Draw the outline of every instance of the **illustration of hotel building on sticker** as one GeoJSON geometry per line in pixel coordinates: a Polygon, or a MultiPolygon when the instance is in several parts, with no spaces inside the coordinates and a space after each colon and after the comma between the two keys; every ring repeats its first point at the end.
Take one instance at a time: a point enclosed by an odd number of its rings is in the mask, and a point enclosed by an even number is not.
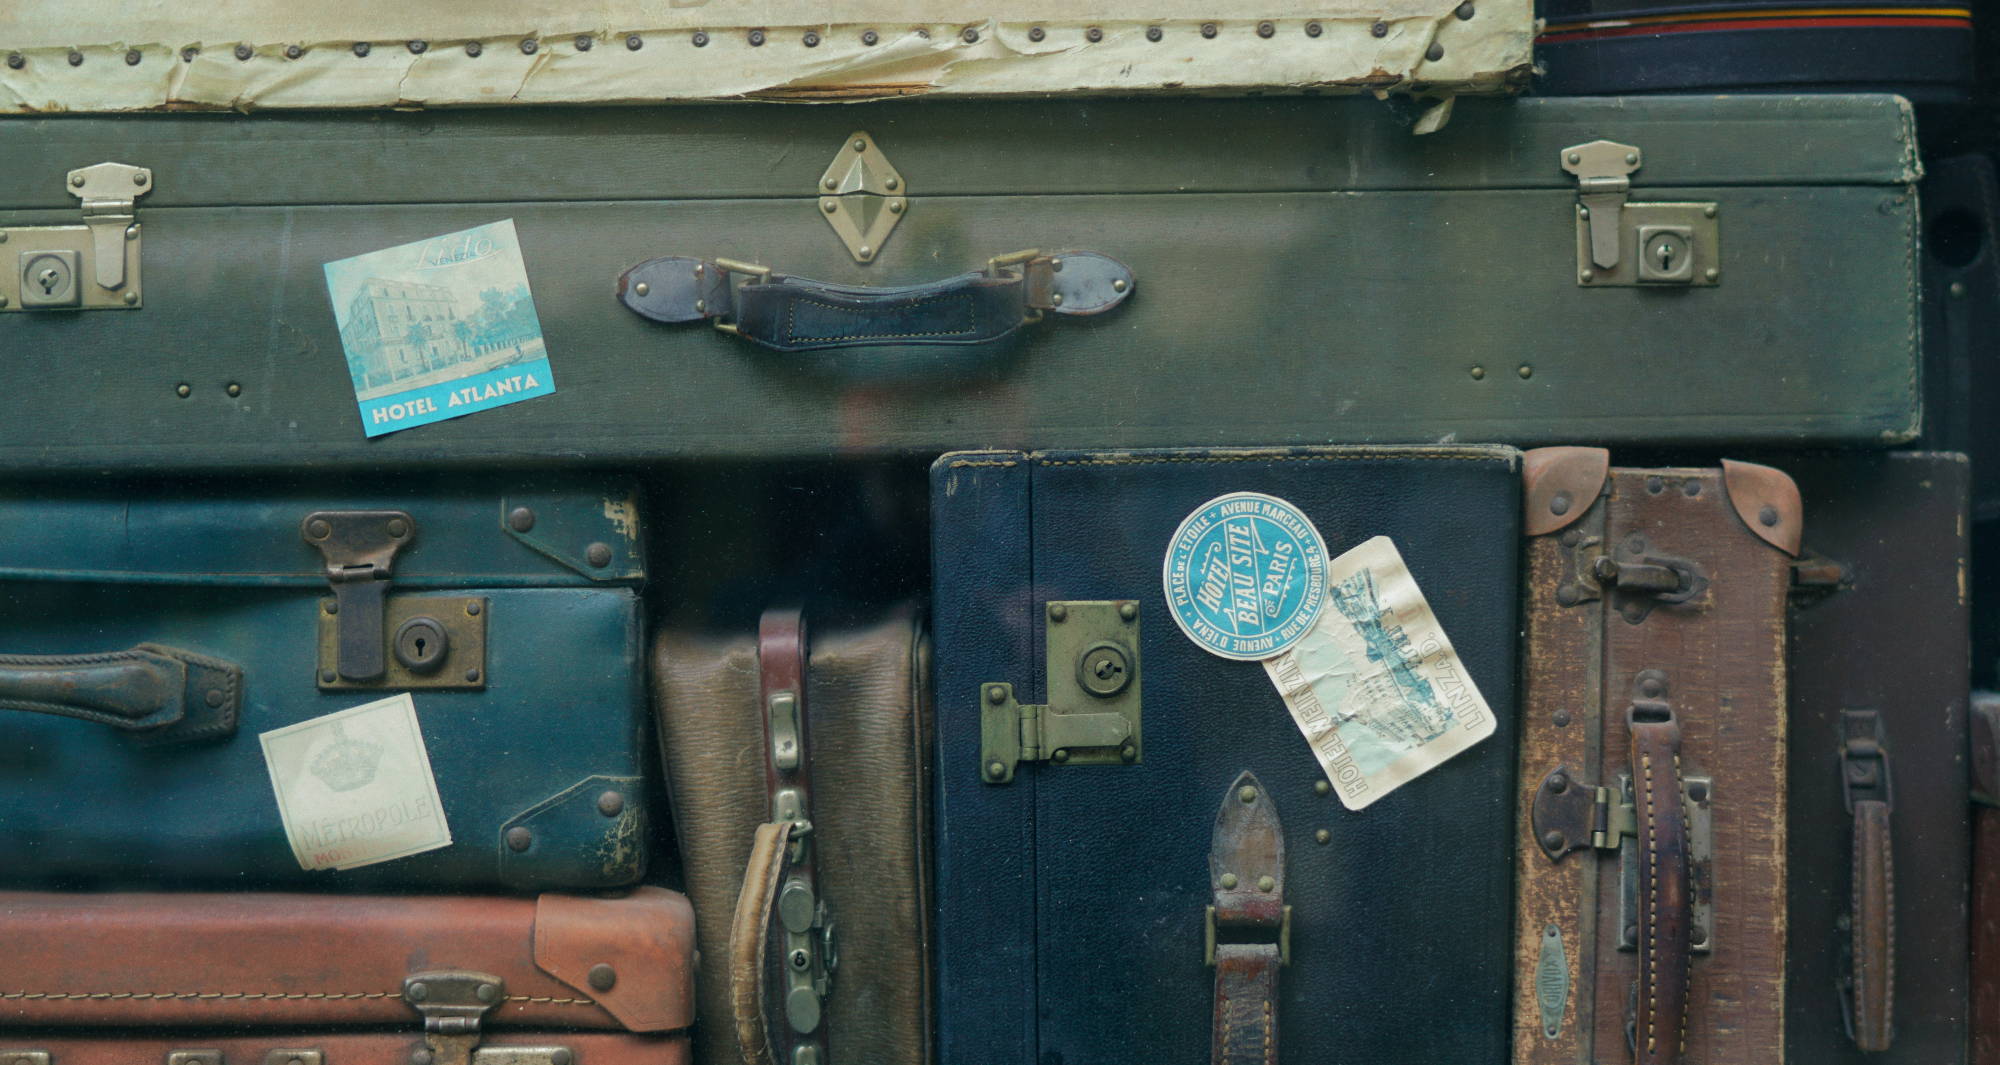
{"type": "Polygon", "coordinates": [[[540,356],[539,329],[525,285],[510,293],[491,288],[479,293],[477,306],[466,307],[451,288],[439,285],[371,278],[357,286],[340,329],[357,395],[365,399],[540,356]]]}

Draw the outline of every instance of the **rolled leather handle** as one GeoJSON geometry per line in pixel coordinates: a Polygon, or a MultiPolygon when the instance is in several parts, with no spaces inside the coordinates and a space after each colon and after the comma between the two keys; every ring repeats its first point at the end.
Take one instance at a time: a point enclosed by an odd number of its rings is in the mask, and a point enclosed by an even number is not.
{"type": "Polygon", "coordinates": [[[770,984],[767,961],[776,898],[788,864],[788,843],[792,827],[789,822],[770,822],[758,826],[731,924],[728,965],[733,1025],[743,1065],[777,1065],[771,1028],[771,1005],[765,992],[770,984]]]}
{"type": "Polygon", "coordinates": [[[1853,811],[1851,969],[1852,986],[1851,1035],[1859,1051],[1880,1052],[1890,1049],[1892,1034],[1894,928],[1890,804],[1877,800],[1855,802],[1853,811]]]}
{"type": "Polygon", "coordinates": [[[1107,255],[1086,251],[1041,252],[1033,250],[990,259],[987,268],[924,284],[890,287],[845,286],[776,273],[767,267],[720,258],[665,257],[642,262],[619,276],[616,294],[627,307],[644,317],[667,323],[712,321],[720,328],[782,353],[879,346],[965,348],[991,345],[1048,315],[1083,316],[1108,312],[1131,295],[1135,282],[1131,269],[1107,255]]]}
{"type": "Polygon", "coordinates": [[[1628,711],[1639,861],[1638,876],[1638,981],[1633,1038],[1636,1065],[1672,1065],[1680,1060],[1684,1041],[1690,972],[1691,912],[1688,833],[1680,768],[1680,731],[1672,709],[1662,701],[1636,700],[1628,711]]]}
{"type": "Polygon", "coordinates": [[[64,716],[111,726],[152,742],[179,742],[234,734],[241,704],[242,669],[225,661],[149,642],[125,651],[68,655],[0,655],[0,708],[64,716]]]}

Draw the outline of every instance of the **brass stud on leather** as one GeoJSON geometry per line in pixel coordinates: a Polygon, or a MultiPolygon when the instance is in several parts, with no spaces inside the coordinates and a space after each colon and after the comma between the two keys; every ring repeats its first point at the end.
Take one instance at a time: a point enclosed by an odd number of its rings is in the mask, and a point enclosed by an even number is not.
{"type": "Polygon", "coordinates": [[[1258,891],[1269,892],[1275,888],[1275,881],[1273,877],[1267,875],[1259,878],[1257,882],[1258,891]]]}
{"type": "Polygon", "coordinates": [[[586,561],[593,567],[602,568],[610,564],[612,560],[612,550],[608,544],[601,542],[593,542],[586,547],[586,561]]]}
{"type": "Polygon", "coordinates": [[[596,805],[599,812],[606,817],[614,817],[623,812],[625,805],[625,798],[623,794],[614,790],[607,790],[599,796],[596,805]]]}
{"type": "Polygon", "coordinates": [[[1064,621],[1067,616],[1067,606],[1061,603],[1051,603],[1047,609],[1047,614],[1050,620],[1059,623],[1064,621]]]}
{"type": "Polygon", "coordinates": [[[1329,829],[1323,828],[1316,830],[1314,836],[1316,842],[1323,845],[1330,843],[1331,837],[1331,833],[1329,829]]]}
{"type": "Polygon", "coordinates": [[[1331,782],[1325,779],[1315,780],[1313,787],[1314,793],[1318,796],[1327,796],[1331,791],[1331,782]]]}
{"type": "Polygon", "coordinates": [[[508,513],[508,526],[516,532],[525,533],[531,530],[534,526],[536,519],[534,512],[528,507],[523,506],[514,508],[508,513]]]}
{"type": "Polygon", "coordinates": [[[1219,885],[1225,889],[1234,889],[1237,885],[1239,881],[1236,875],[1232,873],[1223,873],[1219,879],[1219,885]]]}
{"type": "Polygon", "coordinates": [[[1238,796],[1239,800],[1247,805],[1255,802],[1257,792],[1254,787],[1247,785],[1239,789],[1238,796]]]}
{"type": "Polygon", "coordinates": [[[516,826],[509,829],[504,837],[508,847],[515,852],[524,852],[533,844],[533,833],[524,826],[516,826]]]}
{"type": "Polygon", "coordinates": [[[617,978],[616,972],[610,964],[600,963],[589,968],[587,975],[587,982],[592,989],[599,992],[605,992],[611,990],[615,985],[617,978]]]}
{"type": "Polygon", "coordinates": [[[650,291],[650,285],[644,282],[640,282],[635,285],[634,289],[636,296],[644,297],[648,295],[650,291]]]}

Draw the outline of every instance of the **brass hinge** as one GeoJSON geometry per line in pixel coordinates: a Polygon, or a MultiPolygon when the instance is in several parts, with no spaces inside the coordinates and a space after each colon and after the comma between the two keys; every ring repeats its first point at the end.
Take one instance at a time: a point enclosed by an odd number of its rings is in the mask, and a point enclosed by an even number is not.
{"type": "Polygon", "coordinates": [[[402,998],[423,1018],[425,1051],[413,1056],[411,1065],[470,1065],[481,1036],[481,1024],[485,1015],[505,998],[504,981],[496,976],[474,972],[448,970],[420,972],[405,979],[402,998]]]}
{"type": "Polygon", "coordinates": [[[994,682],[981,685],[982,717],[981,777],[990,784],[1010,783],[1020,762],[1044,761],[1073,765],[1132,765],[1142,760],[1139,608],[1136,600],[1109,601],[1051,601],[1046,606],[1046,704],[1021,704],[1015,697],[1012,683],[994,682]]]}
{"type": "MultiPolygon", "coordinates": [[[[1624,845],[1639,834],[1630,772],[1620,771],[1613,786],[1596,786],[1572,781],[1565,769],[1559,768],[1546,777],[1537,792],[1530,815],[1537,845],[1551,861],[1561,861],[1569,852],[1586,849],[1617,853],[1620,864],[1620,950],[1636,950],[1638,849],[1624,845]]],[[[1712,779],[1704,775],[1686,775],[1682,782],[1688,828],[1690,879],[1691,949],[1700,954],[1713,950],[1712,837],[1712,779]]]]}
{"type": "Polygon", "coordinates": [[[1711,202],[1629,203],[1630,175],[1643,165],[1639,147],[1599,140],[1564,148],[1560,158],[1563,169],[1576,177],[1578,188],[1577,204],[1578,284],[1589,288],[1647,285],[1714,286],[1720,281],[1718,204],[1711,202]]]}
{"type": "Polygon", "coordinates": [[[136,200],[153,190],[150,169],[106,161],[68,172],[64,189],[80,201],[83,225],[0,227],[0,255],[12,250],[10,268],[0,271],[0,310],[79,309],[131,309],[139,307],[140,228],[136,221],[136,200]]]}
{"type": "Polygon", "coordinates": [[[389,597],[397,552],[416,538],[417,525],[408,512],[386,511],[318,511],[307,515],[300,524],[302,538],[321,552],[333,598],[324,602],[320,611],[316,676],[320,689],[481,689],[486,683],[484,647],[489,603],[482,597],[389,597]]]}

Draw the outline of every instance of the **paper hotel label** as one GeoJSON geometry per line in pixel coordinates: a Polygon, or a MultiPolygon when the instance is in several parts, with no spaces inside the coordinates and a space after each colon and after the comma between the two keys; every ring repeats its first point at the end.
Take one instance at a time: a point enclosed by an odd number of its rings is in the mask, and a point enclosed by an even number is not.
{"type": "Polygon", "coordinates": [[[1496,727],[1492,713],[1463,666],[1390,538],[1377,536],[1332,560],[1328,570],[1328,606],[1296,645],[1262,662],[1343,803],[1357,811],[1490,735],[1496,727]]]}
{"type": "Polygon", "coordinates": [[[259,735],[284,828],[298,863],[306,870],[346,870],[448,846],[451,840],[412,699],[406,692],[259,735]]]}

